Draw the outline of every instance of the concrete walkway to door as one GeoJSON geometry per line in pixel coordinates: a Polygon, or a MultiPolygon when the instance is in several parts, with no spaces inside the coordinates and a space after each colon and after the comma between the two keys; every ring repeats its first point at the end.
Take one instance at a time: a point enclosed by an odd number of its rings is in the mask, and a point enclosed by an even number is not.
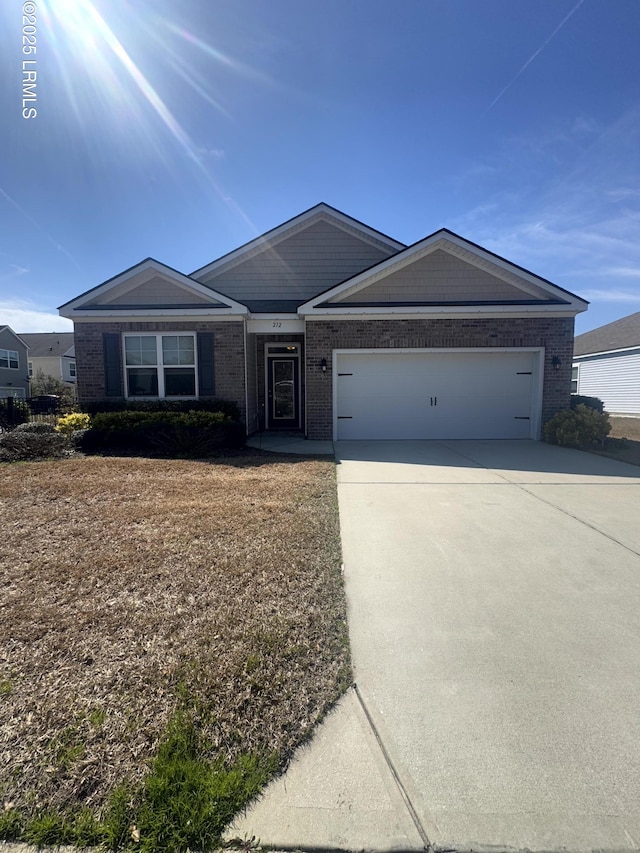
{"type": "Polygon", "coordinates": [[[441,442],[344,442],[336,445],[341,526],[352,648],[358,691],[348,694],[291,768],[228,834],[255,838],[274,847],[361,850],[421,849],[638,850],[640,839],[640,469],[595,456],[527,441],[449,441],[441,442]]]}

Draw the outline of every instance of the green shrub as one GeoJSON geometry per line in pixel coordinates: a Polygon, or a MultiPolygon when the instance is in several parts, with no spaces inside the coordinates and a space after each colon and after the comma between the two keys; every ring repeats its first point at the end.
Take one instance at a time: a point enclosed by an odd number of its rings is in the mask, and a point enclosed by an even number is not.
{"type": "Polygon", "coordinates": [[[25,422],[15,427],[14,432],[44,435],[53,435],[56,431],[54,425],[46,422],[25,422]]]}
{"type": "Polygon", "coordinates": [[[65,455],[67,444],[64,436],[56,432],[54,427],[49,424],[24,424],[9,432],[0,435],[0,462],[30,461],[48,458],[59,458],[65,455]]]}
{"type": "Polygon", "coordinates": [[[22,423],[28,422],[30,418],[30,411],[29,407],[25,401],[17,398],[13,398],[11,403],[7,398],[0,398],[0,431],[10,429],[15,426],[22,423]]]}
{"type": "Polygon", "coordinates": [[[70,438],[77,431],[88,429],[90,425],[90,418],[88,414],[80,413],[71,413],[59,418],[57,422],[56,430],[70,438]]]}
{"type": "Polygon", "coordinates": [[[91,428],[83,433],[79,441],[80,448],[86,453],[103,452],[149,452],[165,456],[208,456],[223,448],[235,448],[243,446],[245,437],[243,425],[220,412],[195,411],[179,412],[158,412],[125,411],[97,414],[93,418],[91,428]]]}
{"type": "Polygon", "coordinates": [[[576,448],[585,447],[598,441],[603,442],[611,429],[608,414],[599,412],[580,403],[576,408],[559,412],[545,424],[544,431],[545,441],[563,446],[576,448]]]}
{"type": "Polygon", "coordinates": [[[220,412],[233,421],[240,421],[241,414],[237,404],[231,401],[214,398],[194,400],[141,400],[137,401],[120,399],[114,400],[105,400],[83,404],[83,409],[91,416],[101,413],[121,412],[125,411],[132,412],[191,412],[195,411],[212,412],[220,412]]]}
{"type": "MultiPolygon", "coordinates": [[[[62,381],[61,379],[51,375],[44,374],[44,371],[38,369],[31,380],[30,386],[32,399],[42,396],[50,396],[57,397],[57,410],[71,411],[76,403],[77,395],[77,391],[76,384],[62,381]]],[[[35,412],[39,410],[36,402],[35,412]]]]}
{"type": "Polygon", "coordinates": [[[571,409],[576,409],[578,405],[583,405],[600,413],[604,412],[604,404],[599,398],[574,394],[571,397],[571,409]]]}

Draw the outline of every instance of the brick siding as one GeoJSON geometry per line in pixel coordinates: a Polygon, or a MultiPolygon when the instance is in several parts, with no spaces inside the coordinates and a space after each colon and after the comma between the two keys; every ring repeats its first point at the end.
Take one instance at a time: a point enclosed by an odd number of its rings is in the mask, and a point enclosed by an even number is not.
{"type": "MultiPolygon", "coordinates": [[[[246,416],[245,379],[244,325],[242,321],[216,322],[177,322],[75,323],[75,338],[78,396],[80,404],[106,400],[103,355],[103,333],[124,333],[147,332],[163,333],[178,332],[209,332],[214,334],[215,396],[238,403],[244,421],[246,416]]],[[[124,398],[124,377],[122,377],[122,394],[124,398]]]]}
{"type": "Polygon", "coordinates": [[[574,318],[533,318],[509,319],[488,318],[476,319],[307,321],[306,326],[306,361],[307,433],[309,439],[331,439],[333,434],[332,355],[334,349],[405,348],[508,347],[545,347],[545,355],[542,418],[543,424],[558,411],[569,406],[574,332],[574,318]],[[555,370],[551,362],[555,355],[561,360],[560,369],[555,370]],[[323,373],[319,364],[324,357],[327,361],[327,371],[323,373]]]}

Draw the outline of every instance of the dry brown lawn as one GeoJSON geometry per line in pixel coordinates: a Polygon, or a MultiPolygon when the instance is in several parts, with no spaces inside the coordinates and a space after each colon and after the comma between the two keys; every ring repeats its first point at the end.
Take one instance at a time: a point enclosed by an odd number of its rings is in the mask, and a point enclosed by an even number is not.
{"type": "Polygon", "coordinates": [[[97,810],[120,782],[140,783],[176,705],[186,702],[211,745],[211,753],[233,759],[239,752],[276,750],[285,759],[348,684],[350,670],[340,558],[334,466],[331,461],[262,455],[232,457],[217,463],[136,458],[85,458],[0,466],[0,801],[31,812],[85,805],[97,810]]]}
{"type": "Polygon", "coordinates": [[[636,465],[640,465],[640,418],[620,417],[610,417],[611,431],[600,454],[625,462],[636,465]]]}

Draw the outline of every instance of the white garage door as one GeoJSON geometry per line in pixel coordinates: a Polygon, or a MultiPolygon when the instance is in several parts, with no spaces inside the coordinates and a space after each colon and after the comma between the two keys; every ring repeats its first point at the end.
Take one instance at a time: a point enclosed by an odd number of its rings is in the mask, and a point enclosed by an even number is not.
{"type": "Polygon", "coordinates": [[[388,351],[336,352],[336,416],[335,433],[338,440],[363,439],[512,439],[535,437],[533,403],[537,380],[538,353],[530,351],[474,351],[450,352],[386,350],[388,351]]]}

